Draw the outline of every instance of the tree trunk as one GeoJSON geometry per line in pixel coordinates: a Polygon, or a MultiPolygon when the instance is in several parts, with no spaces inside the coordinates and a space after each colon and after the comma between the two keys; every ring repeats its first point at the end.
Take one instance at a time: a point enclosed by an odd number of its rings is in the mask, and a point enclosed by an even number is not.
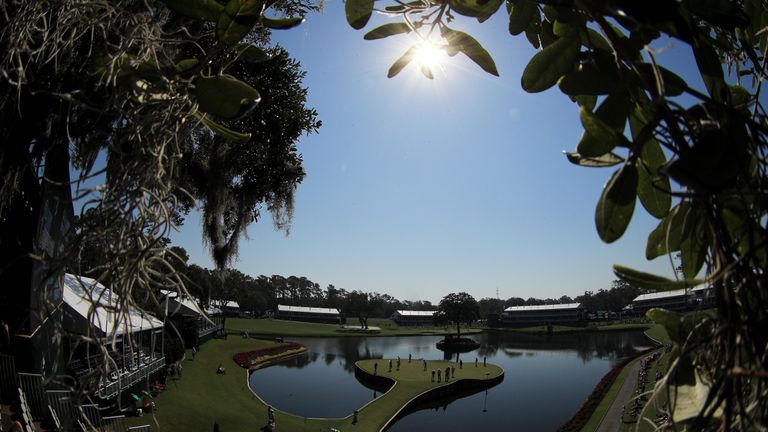
{"type": "Polygon", "coordinates": [[[461,337],[460,328],[460,322],[458,321],[456,322],[457,328],[457,339],[461,340],[460,339],[461,337]]]}

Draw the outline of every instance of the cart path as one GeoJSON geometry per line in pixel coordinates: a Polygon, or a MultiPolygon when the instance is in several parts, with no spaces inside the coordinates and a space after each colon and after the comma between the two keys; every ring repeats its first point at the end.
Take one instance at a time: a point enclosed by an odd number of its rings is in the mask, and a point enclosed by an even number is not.
{"type": "Polygon", "coordinates": [[[637,384],[638,374],[640,369],[641,361],[635,361],[630,369],[621,386],[612,404],[606,412],[596,432],[617,432],[622,424],[622,406],[628,404],[632,397],[637,384]]]}

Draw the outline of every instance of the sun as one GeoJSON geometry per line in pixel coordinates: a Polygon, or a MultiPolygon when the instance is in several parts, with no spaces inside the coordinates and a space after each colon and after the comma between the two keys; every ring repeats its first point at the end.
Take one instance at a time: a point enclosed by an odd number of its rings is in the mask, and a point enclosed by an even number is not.
{"type": "Polygon", "coordinates": [[[431,42],[427,41],[422,41],[417,48],[415,52],[414,57],[417,63],[422,69],[427,68],[432,71],[438,69],[442,69],[443,61],[445,57],[445,52],[440,48],[431,42]]]}

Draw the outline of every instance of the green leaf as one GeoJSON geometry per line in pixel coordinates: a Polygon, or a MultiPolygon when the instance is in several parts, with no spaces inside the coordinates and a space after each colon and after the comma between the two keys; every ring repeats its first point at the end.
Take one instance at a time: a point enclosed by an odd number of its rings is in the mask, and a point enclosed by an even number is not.
{"type": "Polygon", "coordinates": [[[217,24],[217,37],[220,42],[227,45],[232,45],[242,40],[258,22],[263,10],[263,4],[261,0],[229,0],[222,14],[220,14],[217,24]]]}
{"type": "Polygon", "coordinates": [[[421,71],[423,75],[429,79],[434,79],[434,76],[431,69],[428,65],[424,64],[422,64],[421,67],[421,71]]]}
{"type": "Polygon", "coordinates": [[[391,78],[395,76],[406,66],[414,59],[415,53],[417,49],[417,45],[412,45],[402,56],[395,61],[388,71],[388,78],[391,78]]]}
{"type": "Polygon", "coordinates": [[[587,32],[580,35],[581,41],[582,44],[592,49],[605,51],[610,53],[613,51],[610,45],[602,35],[593,29],[587,27],[587,32]]]}
{"type": "Polygon", "coordinates": [[[557,83],[562,76],[573,70],[579,51],[579,43],[577,39],[564,37],[559,39],[550,45],[547,46],[533,57],[527,65],[523,73],[521,81],[524,90],[531,93],[537,93],[548,89],[557,83]]]}
{"type": "Polygon", "coordinates": [[[416,0],[404,4],[400,4],[391,6],[386,6],[384,10],[391,12],[401,12],[409,9],[409,7],[421,9],[425,9],[423,0],[416,0]]]}
{"type": "Polygon", "coordinates": [[[712,46],[702,37],[698,37],[694,39],[693,48],[694,55],[702,78],[709,93],[715,100],[726,103],[729,96],[728,88],[725,83],[721,61],[717,53],[712,46]]]}
{"type": "Polygon", "coordinates": [[[709,232],[707,229],[706,218],[699,209],[695,208],[690,213],[686,221],[686,225],[691,227],[687,231],[682,239],[680,246],[682,270],[685,277],[692,280],[699,272],[705,261],[709,243],[709,232]]]}
{"type": "Polygon", "coordinates": [[[365,27],[372,14],[374,6],[374,0],[347,0],[345,6],[346,17],[347,21],[352,28],[359,30],[365,27]]]}
{"type": "Polygon", "coordinates": [[[654,82],[658,86],[663,83],[663,90],[667,96],[677,96],[682,94],[688,87],[686,82],[681,77],[665,68],[660,66],[653,67],[654,65],[647,63],[636,63],[635,66],[638,70],[646,82],[654,82]],[[660,77],[661,82],[658,81],[660,77]]]}
{"type": "Polygon", "coordinates": [[[602,95],[609,94],[617,88],[617,83],[612,77],[602,73],[593,63],[581,64],[577,69],[576,69],[565,75],[558,81],[558,86],[563,93],[570,96],[583,95],[602,95]]]}
{"type": "MultiPolygon", "coordinates": [[[[577,151],[584,156],[595,157],[611,151],[617,145],[628,146],[628,140],[623,136],[626,120],[631,109],[631,103],[623,94],[613,93],[606,97],[592,116],[585,114],[584,117],[589,128],[585,124],[585,132],[577,146],[577,151]],[[602,134],[598,136],[593,135],[591,129],[602,134]],[[605,126],[613,131],[606,131],[605,126]],[[596,120],[600,121],[599,125],[596,120]]],[[[580,110],[580,118],[582,110],[587,111],[583,106],[580,110]]],[[[584,118],[581,123],[585,123],[584,118]]]]}
{"type": "Polygon", "coordinates": [[[599,115],[591,112],[584,107],[580,107],[579,112],[581,122],[585,130],[585,134],[589,136],[589,140],[583,140],[579,144],[579,152],[583,153],[587,156],[599,156],[608,152],[619,145],[628,146],[628,142],[624,135],[601,120],[599,115]],[[589,146],[583,145],[588,143],[589,146]]]}
{"type": "Polygon", "coordinates": [[[566,156],[569,162],[582,167],[607,167],[614,166],[625,161],[622,157],[610,152],[597,157],[585,157],[575,152],[566,152],[566,156]]]}
{"type": "Polygon", "coordinates": [[[241,60],[251,64],[260,63],[271,59],[271,56],[266,52],[260,48],[254,45],[247,43],[239,43],[236,48],[238,58],[241,60]]]}
{"type": "Polygon", "coordinates": [[[202,124],[215,133],[227,139],[234,141],[246,141],[250,139],[251,135],[250,133],[243,133],[232,130],[210,119],[207,115],[197,112],[193,114],[199,119],[202,124]]]}
{"type": "Polygon", "coordinates": [[[702,284],[703,280],[673,280],[660,276],[636,270],[619,265],[613,265],[614,273],[617,277],[638,287],[654,291],[665,291],[695,287],[702,284]]]}
{"type": "Polygon", "coordinates": [[[682,314],[661,308],[653,308],[646,311],[646,316],[653,321],[665,328],[670,338],[677,343],[683,342],[681,332],[681,326],[682,314]]]}
{"type": "Polygon", "coordinates": [[[653,231],[649,235],[646,247],[646,258],[650,260],[665,254],[680,250],[682,241],[689,234],[692,225],[690,221],[694,218],[691,215],[694,211],[692,206],[686,201],[684,201],[674,207],[670,211],[653,231]]]}
{"type": "Polygon", "coordinates": [[[175,64],[173,68],[175,74],[182,75],[195,68],[200,62],[196,59],[184,59],[175,64]]]}
{"type": "Polygon", "coordinates": [[[482,23],[497,11],[504,0],[448,0],[448,3],[452,11],[464,16],[477,18],[478,21],[482,23]]]}
{"type": "Polygon", "coordinates": [[[263,17],[262,22],[264,26],[271,29],[280,30],[290,29],[296,27],[302,23],[304,19],[300,17],[294,17],[274,19],[274,18],[263,17]]]}
{"type": "Polygon", "coordinates": [[[666,157],[659,143],[654,139],[650,139],[644,143],[641,152],[640,158],[650,170],[652,174],[657,174],[660,169],[666,164],[666,157]]]}
{"type": "Polygon", "coordinates": [[[221,75],[208,77],[200,77],[194,80],[193,94],[201,110],[207,113],[227,119],[234,119],[250,111],[260,100],[260,96],[257,90],[245,83],[229,75],[221,75]]]}
{"type": "MultiPolygon", "coordinates": [[[[681,424],[686,421],[697,419],[701,414],[701,410],[709,396],[710,390],[710,385],[702,379],[699,372],[687,360],[688,366],[679,368],[682,372],[691,371],[693,379],[691,383],[671,383],[670,393],[675,395],[675,401],[674,410],[672,417],[675,424],[681,424]]],[[[713,417],[720,418],[723,416],[723,404],[722,404],[714,410],[713,417]]],[[[692,430],[685,427],[683,430],[692,430]]]]}
{"type": "Polygon", "coordinates": [[[484,70],[492,75],[499,76],[495,63],[489,53],[472,37],[466,33],[443,27],[442,34],[446,39],[449,45],[453,48],[463,53],[484,70]]]}
{"type": "Polygon", "coordinates": [[[646,259],[651,260],[668,253],[667,240],[670,220],[671,222],[671,214],[670,214],[662,220],[653,231],[649,234],[646,245],[646,259]]]}
{"type": "Polygon", "coordinates": [[[733,31],[736,28],[746,28],[750,22],[749,18],[739,7],[737,3],[727,0],[684,0],[683,3],[688,10],[714,25],[720,27],[733,31]]]}
{"type": "Polygon", "coordinates": [[[538,9],[536,4],[528,0],[520,0],[512,6],[512,9],[509,15],[509,33],[512,35],[518,35],[527,29],[533,20],[534,14],[538,13],[538,9]]]}
{"type": "Polygon", "coordinates": [[[580,107],[579,113],[581,122],[586,132],[593,136],[596,139],[604,143],[603,147],[608,149],[608,152],[615,147],[622,140],[626,141],[626,138],[617,130],[603,122],[597,114],[590,111],[583,107],[580,107]]]}
{"type": "Polygon", "coordinates": [[[662,218],[668,214],[671,203],[671,190],[669,180],[667,176],[652,174],[643,163],[638,163],[638,197],[641,203],[648,213],[657,218],[662,218]]]}
{"type": "Polygon", "coordinates": [[[579,107],[583,107],[588,110],[593,111],[596,105],[597,101],[597,96],[591,95],[580,95],[576,96],[571,96],[571,99],[577,103],[579,107]]]}
{"type": "Polygon", "coordinates": [[[633,214],[636,199],[638,176],[636,167],[631,164],[627,164],[615,172],[605,187],[597,206],[595,220],[598,233],[601,239],[607,243],[611,243],[621,237],[628,226],[633,214]]]}
{"type": "Polygon", "coordinates": [[[534,14],[531,24],[526,28],[525,33],[526,38],[529,42],[535,49],[540,49],[541,45],[539,37],[539,33],[542,31],[541,26],[541,18],[538,12],[534,14]]]}
{"type": "Polygon", "coordinates": [[[367,40],[373,40],[385,38],[393,35],[409,33],[412,31],[411,27],[405,23],[389,23],[378,27],[365,34],[364,39],[367,40]]]}
{"type": "Polygon", "coordinates": [[[733,85],[729,85],[729,90],[731,97],[731,101],[734,107],[739,108],[745,108],[752,102],[753,98],[752,94],[742,86],[737,84],[733,85]]]}
{"type": "Polygon", "coordinates": [[[216,21],[221,13],[225,8],[215,0],[161,0],[172,10],[191,18],[209,21],[216,21]]]}
{"type": "Polygon", "coordinates": [[[559,20],[556,20],[553,25],[553,31],[556,36],[563,37],[578,37],[580,38],[579,34],[581,30],[583,30],[585,26],[583,24],[579,24],[565,23],[559,20]]]}

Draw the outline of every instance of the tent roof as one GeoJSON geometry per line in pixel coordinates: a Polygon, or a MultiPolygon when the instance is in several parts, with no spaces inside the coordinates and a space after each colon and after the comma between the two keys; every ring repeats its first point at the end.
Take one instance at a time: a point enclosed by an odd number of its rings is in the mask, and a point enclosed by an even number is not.
{"type": "Polygon", "coordinates": [[[300,306],[278,305],[277,310],[281,312],[297,312],[308,313],[327,314],[331,314],[338,315],[339,313],[338,309],[329,308],[307,307],[300,306]]]}
{"type": "Polygon", "coordinates": [[[540,305],[524,306],[517,306],[509,307],[504,310],[505,312],[522,311],[545,310],[560,310],[577,309],[581,307],[581,303],[570,303],[568,304],[540,305]]]}
{"type": "Polygon", "coordinates": [[[125,333],[131,333],[163,327],[163,322],[136,307],[126,305],[118,314],[116,309],[119,302],[118,296],[94,279],[66,273],[64,277],[63,298],[65,303],[79,315],[101,331],[105,335],[121,335],[125,333]]]}
{"type": "Polygon", "coordinates": [[[417,316],[432,317],[436,311],[426,311],[404,310],[397,310],[396,313],[402,316],[417,316]]]}
{"type": "Polygon", "coordinates": [[[203,310],[199,305],[200,303],[198,299],[192,296],[178,295],[175,297],[171,297],[172,294],[177,294],[176,291],[164,290],[160,290],[161,294],[166,298],[163,302],[169,299],[177,303],[177,309],[170,309],[174,307],[170,305],[169,312],[179,313],[186,315],[200,315],[200,311],[204,312],[208,315],[215,315],[221,313],[221,309],[211,305],[203,310]]]}
{"type": "MultiPolygon", "coordinates": [[[[633,300],[633,302],[639,302],[658,299],[672,298],[686,295],[686,289],[680,289],[676,290],[657,292],[645,294],[640,295],[633,300]]],[[[689,295],[707,289],[707,287],[702,286],[694,288],[687,289],[689,295]]]]}

